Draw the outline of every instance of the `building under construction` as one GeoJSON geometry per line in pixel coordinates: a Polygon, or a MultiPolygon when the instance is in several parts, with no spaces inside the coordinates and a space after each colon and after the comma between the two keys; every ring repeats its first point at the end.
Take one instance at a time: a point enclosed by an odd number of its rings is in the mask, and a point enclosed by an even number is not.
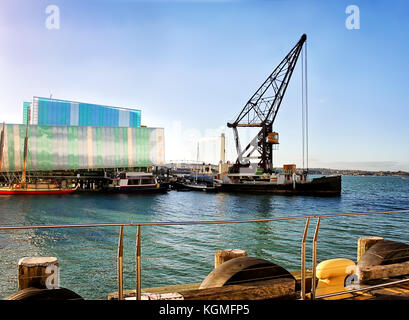
{"type": "Polygon", "coordinates": [[[24,162],[24,142],[27,135],[28,146],[26,159],[27,179],[56,179],[59,183],[63,181],[70,184],[74,180],[80,183],[83,189],[96,189],[104,183],[103,179],[120,171],[151,171],[153,167],[164,165],[164,128],[150,128],[140,125],[140,110],[118,108],[99,105],[35,97],[31,103],[24,103],[23,110],[23,120],[25,124],[4,124],[1,128],[1,168],[1,183],[6,184],[17,180],[23,170],[24,162]]]}

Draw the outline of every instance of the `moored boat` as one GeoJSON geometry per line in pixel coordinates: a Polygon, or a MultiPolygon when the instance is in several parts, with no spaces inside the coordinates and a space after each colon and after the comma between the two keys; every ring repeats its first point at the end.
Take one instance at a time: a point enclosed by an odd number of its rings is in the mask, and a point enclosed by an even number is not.
{"type": "Polygon", "coordinates": [[[327,196],[341,196],[341,176],[324,176],[315,178],[308,180],[306,172],[298,175],[297,175],[294,169],[290,174],[287,174],[268,175],[268,179],[262,176],[238,174],[231,174],[227,175],[218,191],[225,192],[254,193],[269,193],[287,195],[304,195],[327,196]]]}
{"type": "Polygon", "coordinates": [[[179,191],[198,191],[213,192],[217,192],[219,187],[214,185],[210,185],[205,183],[191,183],[187,181],[188,182],[179,182],[175,181],[177,182],[172,182],[171,185],[172,189],[179,191]]]}
{"type": "Polygon", "coordinates": [[[64,194],[71,193],[77,190],[78,186],[77,184],[74,188],[63,188],[57,185],[53,184],[42,183],[40,184],[27,184],[23,185],[19,184],[14,184],[8,187],[0,187],[0,195],[5,195],[26,194],[64,194]]]}
{"type": "Polygon", "coordinates": [[[152,173],[130,172],[121,172],[117,177],[110,179],[110,183],[103,190],[107,192],[124,193],[166,193],[170,185],[166,183],[160,183],[157,179],[152,173]]]}

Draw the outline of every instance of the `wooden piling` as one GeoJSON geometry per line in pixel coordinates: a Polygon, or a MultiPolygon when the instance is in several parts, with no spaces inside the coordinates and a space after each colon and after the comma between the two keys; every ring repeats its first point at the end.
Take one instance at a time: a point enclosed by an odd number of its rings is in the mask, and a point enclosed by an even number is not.
{"type": "Polygon", "coordinates": [[[214,267],[216,268],[217,267],[221,264],[231,259],[240,257],[244,257],[248,256],[245,250],[237,249],[227,249],[223,250],[220,250],[215,253],[215,263],[214,267]]]}
{"type": "Polygon", "coordinates": [[[366,251],[376,243],[384,240],[384,238],[376,236],[369,236],[367,237],[362,237],[358,238],[357,253],[357,263],[366,251]]]}
{"type": "Polygon", "coordinates": [[[26,257],[19,260],[18,265],[18,291],[29,287],[33,287],[41,289],[46,288],[48,284],[54,287],[58,287],[58,272],[57,272],[59,265],[57,257],[26,257]],[[47,281],[48,277],[52,277],[47,281]]]}

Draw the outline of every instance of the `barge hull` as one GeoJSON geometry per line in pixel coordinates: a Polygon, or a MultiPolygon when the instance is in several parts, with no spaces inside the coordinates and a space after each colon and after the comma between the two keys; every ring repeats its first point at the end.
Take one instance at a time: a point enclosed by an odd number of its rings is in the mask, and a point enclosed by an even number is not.
{"type": "Polygon", "coordinates": [[[247,193],[269,193],[285,195],[305,195],[328,196],[339,196],[341,193],[341,176],[336,176],[332,177],[324,177],[312,179],[312,182],[302,183],[295,183],[295,189],[293,184],[256,183],[223,183],[218,191],[222,192],[247,193]]]}

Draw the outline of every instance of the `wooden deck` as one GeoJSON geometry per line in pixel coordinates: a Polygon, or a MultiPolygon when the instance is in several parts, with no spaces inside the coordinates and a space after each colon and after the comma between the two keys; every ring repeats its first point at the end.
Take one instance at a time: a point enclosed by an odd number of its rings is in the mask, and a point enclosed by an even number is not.
{"type": "MultiPolygon", "coordinates": [[[[162,294],[175,292],[180,293],[186,292],[194,290],[198,290],[201,282],[193,283],[165,286],[159,287],[143,288],[142,293],[162,294]]],[[[301,271],[292,271],[291,274],[295,277],[296,281],[296,290],[299,291],[301,287],[301,271]]],[[[306,275],[306,290],[308,293],[311,289],[311,280],[312,272],[307,270],[306,275]]],[[[124,290],[124,297],[135,297],[136,293],[134,288],[133,290],[124,290]]],[[[113,292],[108,295],[108,300],[118,300],[118,292],[113,292]]]]}
{"type": "MultiPolygon", "coordinates": [[[[356,300],[409,300],[409,280],[408,282],[372,289],[365,290],[348,293],[347,297],[343,296],[338,298],[337,296],[332,297],[332,300],[347,300],[351,301],[356,300]]],[[[185,292],[186,294],[198,289],[201,283],[193,283],[158,287],[146,288],[142,289],[142,293],[148,292],[154,294],[160,294],[173,293],[175,292],[183,294],[185,292]]],[[[311,281],[311,272],[306,272],[306,285],[307,299],[310,299],[311,281]]],[[[296,286],[296,290],[299,292],[301,285],[301,281],[300,270],[291,272],[297,281],[296,286]]],[[[390,282],[404,279],[406,278],[400,278],[380,280],[365,286],[386,284],[390,282]]],[[[135,297],[135,290],[124,290],[124,297],[135,297]]],[[[118,294],[116,291],[108,295],[108,300],[118,300],[118,294]]],[[[299,294],[297,297],[292,298],[299,298],[299,294]]]]}
{"type": "MultiPolygon", "coordinates": [[[[390,286],[381,287],[381,288],[372,289],[365,291],[361,291],[355,292],[350,294],[351,296],[342,300],[409,300],[409,281],[404,283],[398,284],[394,284],[390,286]]],[[[395,281],[400,279],[388,279],[383,282],[384,283],[395,281]]],[[[377,284],[383,283],[380,280],[377,284]]]]}

